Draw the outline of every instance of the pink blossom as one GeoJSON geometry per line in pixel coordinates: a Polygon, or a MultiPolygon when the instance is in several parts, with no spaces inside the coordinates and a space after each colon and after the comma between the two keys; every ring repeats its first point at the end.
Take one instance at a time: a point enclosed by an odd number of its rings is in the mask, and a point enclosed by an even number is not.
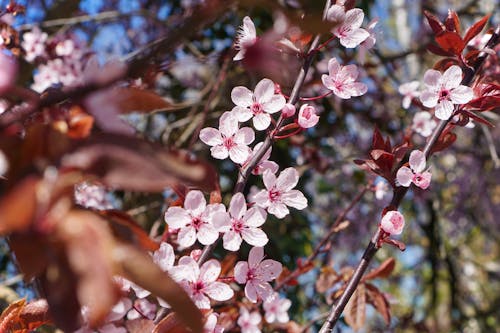
{"type": "Polygon", "coordinates": [[[241,333],[261,333],[261,330],[259,328],[262,318],[258,311],[254,311],[251,313],[244,307],[240,307],[240,315],[238,318],[237,323],[241,329],[241,333]]]}
{"type": "Polygon", "coordinates": [[[281,111],[282,111],[282,116],[285,118],[289,118],[294,116],[296,111],[295,105],[287,103],[283,108],[281,111]]]}
{"type": "Polygon", "coordinates": [[[339,38],[341,45],[347,48],[354,48],[367,39],[371,34],[365,30],[361,26],[364,18],[364,14],[362,10],[358,8],[349,9],[346,13],[343,7],[338,5],[332,5],[327,12],[327,20],[339,23],[332,31],[333,34],[339,38]]]}
{"type": "Polygon", "coordinates": [[[318,122],[320,117],[316,114],[314,106],[310,106],[307,104],[303,104],[305,105],[302,105],[299,111],[298,118],[298,123],[300,127],[305,128],[309,128],[315,126],[318,122]]]}
{"type": "Polygon", "coordinates": [[[436,117],[442,120],[447,120],[452,116],[454,109],[453,104],[464,104],[469,102],[473,98],[474,94],[472,88],[460,84],[462,80],[462,69],[458,66],[455,65],[451,66],[442,74],[438,71],[431,69],[426,71],[424,78],[425,90],[421,93],[420,98],[424,106],[431,108],[435,106],[435,113],[436,117]]]}
{"type": "Polygon", "coordinates": [[[420,83],[419,81],[410,81],[412,82],[405,83],[401,85],[398,89],[398,92],[402,95],[403,95],[402,105],[404,109],[408,109],[410,106],[412,99],[420,96],[420,92],[418,90],[420,83]]]}
{"type": "Polygon", "coordinates": [[[25,59],[29,62],[33,62],[37,58],[46,56],[46,49],[45,44],[47,40],[48,36],[45,32],[42,32],[37,26],[31,31],[23,34],[23,39],[22,46],[25,52],[25,59]]]}
{"type": "Polygon", "coordinates": [[[217,159],[225,159],[229,156],[232,161],[239,164],[243,164],[248,158],[251,151],[248,145],[255,140],[255,133],[250,127],[238,128],[238,120],[231,112],[226,112],[221,117],[219,121],[219,130],[210,127],[202,129],[199,136],[201,140],[208,145],[212,146],[211,151],[212,156],[217,159]]]}
{"type": "Polygon", "coordinates": [[[224,233],[223,240],[223,246],[226,250],[233,251],[238,251],[243,239],[249,244],[255,246],[264,246],[268,241],[267,237],[260,227],[264,224],[266,217],[265,211],[259,207],[253,207],[247,210],[247,205],[243,193],[236,193],[232,198],[229,207],[228,212],[221,212],[214,214],[213,219],[214,225],[220,232],[224,233]]]}
{"type": "Polygon", "coordinates": [[[389,194],[389,187],[387,182],[381,178],[379,178],[378,181],[375,182],[374,191],[375,189],[375,196],[377,200],[381,200],[389,194]]]}
{"type": "Polygon", "coordinates": [[[243,20],[243,25],[239,28],[236,36],[237,40],[235,46],[238,51],[238,53],[234,56],[233,60],[237,61],[243,59],[245,55],[247,49],[253,45],[254,45],[257,40],[255,26],[253,22],[249,16],[245,16],[243,20]]]}
{"type": "Polygon", "coordinates": [[[397,172],[396,176],[397,184],[400,186],[409,187],[411,183],[413,183],[420,188],[425,189],[430,185],[431,177],[431,173],[427,171],[423,172],[426,166],[426,158],[424,153],[418,150],[415,150],[410,153],[409,162],[410,168],[404,166],[400,168],[397,172]]]}
{"type": "Polygon", "coordinates": [[[274,294],[271,286],[268,282],[277,278],[281,274],[282,268],[281,263],[271,259],[264,260],[264,251],[262,247],[253,247],[250,251],[248,259],[248,262],[241,261],[237,263],[234,269],[235,280],[241,284],[245,284],[245,295],[251,302],[256,303],[259,298],[265,301],[274,294]]]}
{"type": "Polygon", "coordinates": [[[213,204],[207,205],[202,192],[197,190],[193,190],[187,193],[184,203],[184,208],[178,207],[169,207],[165,214],[165,220],[169,227],[175,229],[179,229],[178,240],[180,246],[187,247],[192,246],[197,239],[201,244],[206,245],[214,243],[217,239],[219,234],[213,225],[212,218],[214,213],[226,210],[222,204],[213,204]]]}
{"type": "Polygon", "coordinates": [[[82,182],[75,185],[74,193],[75,204],[85,207],[99,210],[114,209],[106,190],[103,186],[98,185],[87,182],[82,182]]]}
{"type": "Polygon", "coordinates": [[[373,48],[376,42],[375,30],[375,26],[376,26],[378,22],[378,18],[376,18],[371,21],[370,22],[367,27],[367,31],[370,35],[359,45],[358,56],[358,61],[360,64],[364,64],[366,56],[369,50],[373,48]]]}
{"type": "Polygon", "coordinates": [[[272,80],[266,79],[262,79],[256,86],[254,92],[245,87],[241,86],[233,88],[231,95],[231,99],[236,105],[232,111],[237,117],[239,122],[244,122],[253,118],[253,124],[256,130],[264,130],[268,128],[271,122],[271,118],[270,114],[272,114],[282,110],[286,103],[285,98],[280,94],[275,94],[275,86],[272,80]]]}
{"type": "Polygon", "coordinates": [[[412,124],[412,130],[421,135],[425,137],[427,137],[431,135],[433,130],[437,126],[437,122],[433,119],[431,114],[430,113],[425,111],[420,111],[422,112],[417,112],[414,116],[412,124]]]}
{"type": "Polygon", "coordinates": [[[179,265],[173,269],[174,271],[173,275],[181,282],[179,282],[190,296],[196,306],[202,309],[210,309],[210,298],[217,301],[225,301],[233,297],[234,292],[228,285],[222,282],[216,281],[221,271],[220,263],[214,259],[209,260],[199,267],[196,261],[191,256],[184,256],[179,261],[179,265]]]}
{"type": "Polygon", "coordinates": [[[364,84],[359,82],[355,82],[358,76],[358,71],[356,65],[341,66],[335,58],[331,58],[328,63],[328,67],[329,75],[323,74],[322,81],[325,87],[333,91],[335,95],[343,99],[349,99],[352,97],[361,96],[367,92],[367,86],[364,84]]]}
{"type": "Polygon", "coordinates": [[[283,218],[290,213],[287,206],[301,210],[307,207],[307,200],[301,192],[293,189],[297,184],[299,179],[298,171],[291,167],[289,167],[281,172],[277,178],[270,170],[266,170],[263,175],[263,180],[266,190],[262,190],[253,197],[257,205],[268,210],[267,211],[279,218],[283,218]]]}
{"type": "MultiPolygon", "coordinates": [[[[252,174],[257,175],[263,174],[264,171],[268,169],[271,170],[272,173],[276,173],[278,171],[279,167],[277,163],[269,160],[271,153],[272,148],[270,147],[264,154],[252,171],[252,174]]],[[[251,155],[245,164],[249,162],[254,155],[260,150],[263,144],[263,142],[259,142],[259,143],[255,145],[252,151],[251,155]]]]}
{"type": "Polygon", "coordinates": [[[152,320],[155,318],[156,314],[157,306],[153,303],[148,301],[148,300],[144,298],[142,299],[137,299],[134,301],[134,305],[132,309],[127,313],[127,319],[130,320],[141,318],[144,318],[152,320]]]}
{"type": "Polygon", "coordinates": [[[220,325],[217,325],[218,315],[214,313],[211,313],[207,318],[204,327],[204,333],[223,333],[225,328],[220,325]]]}
{"type": "Polygon", "coordinates": [[[290,320],[287,312],[291,305],[291,300],[284,298],[280,298],[278,293],[275,292],[271,298],[263,303],[263,307],[265,311],[265,320],[269,323],[277,322],[282,323],[286,323],[290,320]]]}
{"type": "Polygon", "coordinates": [[[111,322],[119,320],[123,318],[132,307],[132,301],[128,298],[121,298],[116,305],[115,303],[114,307],[111,310],[106,319],[107,322],[111,322]]]}
{"type": "Polygon", "coordinates": [[[405,220],[403,215],[400,212],[396,211],[388,211],[382,218],[380,226],[382,230],[392,235],[396,235],[401,234],[405,224],[405,220]]]}
{"type": "Polygon", "coordinates": [[[0,95],[5,93],[14,85],[18,70],[17,63],[13,58],[7,55],[0,51],[0,95]]]}

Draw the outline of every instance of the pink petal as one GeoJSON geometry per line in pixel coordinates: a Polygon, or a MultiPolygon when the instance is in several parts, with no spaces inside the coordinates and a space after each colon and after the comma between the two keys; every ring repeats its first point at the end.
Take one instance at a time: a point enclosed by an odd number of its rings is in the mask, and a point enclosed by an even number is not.
{"type": "Polygon", "coordinates": [[[184,227],[190,223],[191,223],[191,217],[187,211],[183,208],[179,207],[169,207],[165,213],[164,217],[165,221],[169,226],[171,228],[176,229],[184,227]]]}
{"type": "Polygon", "coordinates": [[[370,34],[365,30],[361,28],[358,28],[340,38],[340,42],[344,47],[349,48],[354,48],[356,47],[370,36],[370,34]]]}
{"type": "Polygon", "coordinates": [[[240,248],[242,241],[241,235],[233,231],[229,231],[224,234],[223,239],[223,248],[229,251],[238,251],[240,248]]]}
{"type": "Polygon", "coordinates": [[[255,134],[253,130],[249,127],[243,127],[237,131],[233,139],[235,143],[239,144],[248,145],[253,142],[255,138],[255,134]]]}
{"type": "Polygon", "coordinates": [[[328,89],[329,89],[333,91],[336,89],[335,82],[331,76],[324,74],[323,74],[321,78],[322,81],[324,86],[328,89]]]}
{"type": "Polygon", "coordinates": [[[242,232],[242,236],[245,241],[249,244],[253,246],[261,247],[265,246],[268,242],[268,238],[264,231],[258,228],[250,228],[248,229],[243,229],[242,232]]]}
{"type": "Polygon", "coordinates": [[[299,175],[297,170],[292,167],[290,167],[283,170],[278,177],[276,181],[276,188],[280,190],[280,192],[286,192],[290,190],[296,186],[298,182],[299,178],[299,175]]]}
{"type": "Polygon", "coordinates": [[[252,105],[253,101],[253,93],[247,88],[243,86],[234,87],[231,93],[231,100],[237,105],[241,107],[248,107],[252,105]]]}
{"type": "Polygon", "coordinates": [[[178,243],[183,247],[189,247],[193,245],[195,243],[196,239],[196,230],[192,227],[188,227],[180,229],[178,236],[178,243]]]}
{"type": "Polygon", "coordinates": [[[269,101],[274,94],[274,85],[273,81],[270,80],[265,78],[258,82],[254,90],[254,95],[256,99],[257,102],[263,104],[269,101]]]}
{"type": "Polygon", "coordinates": [[[259,267],[257,270],[258,275],[264,280],[266,281],[270,281],[275,279],[281,274],[282,268],[282,264],[274,260],[270,259],[266,259],[260,263],[259,267]]]}
{"type": "Polygon", "coordinates": [[[243,20],[243,29],[246,35],[251,38],[255,38],[256,36],[256,31],[255,26],[253,22],[249,16],[245,16],[243,20]]]}
{"type": "Polygon", "coordinates": [[[427,90],[426,90],[421,93],[420,98],[421,101],[425,107],[431,108],[437,105],[438,99],[439,97],[437,93],[433,91],[427,90]]]}
{"type": "Polygon", "coordinates": [[[197,293],[192,297],[193,301],[198,308],[201,309],[210,309],[210,299],[206,296],[201,293],[197,293]]]}
{"type": "Polygon", "coordinates": [[[251,302],[256,303],[258,299],[257,291],[255,287],[254,287],[252,283],[246,283],[244,291],[245,291],[245,295],[248,299],[251,302]]]}
{"type": "Polygon", "coordinates": [[[247,121],[252,118],[253,114],[249,108],[245,107],[235,106],[231,111],[231,113],[233,113],[239,122],[243,122],[247,121]]]}
{"type": "Polygon", "coordinates": [[[224,301],[228,300],[233,297],[234,293],[232,289],[226,284],[221,282],[214,282],[207,286],[206,286],[204,290],[207,295],[211,298],[217,301],[224,301]]]}
{"type": "Polygon", "coordinates": [[[225,159],[229,156],[229,152],[225,146],[221,145],[216,145],[218,146],[215,146],[210,149],[212,157],[216,158],[217,159],[225,159]]]}
{"type": "Polygon", "coordinates": [[[453,113],[454,107],[451,101],[445,100],[441,100],[437,105],[435,109],[435,116],[439,119],[443,120],[447,120],[451,117],[453,113]]]}
{"type": "Polygon", "coordinates": [[[414,184],[420,188],[424,189],[424,190],[428,188],[430,184],[432,175],[431,174],[430,172],[425,172],[421,174],[419,173],[418,173],[414,175],[413,180],[414,184]]]}
{"type": "Polygon", "coordinates": [[[249,268],[256,268],[262,260],[264,257],[264,249],[261,247],[254,247],[249,251],[248,262],[249,268]]]}
{"type": "Polygon", "coordinates": [[[328,21],[337,22],[339,23],[344,21],[345,19],[345,12],[343,7],[338,5],[332,5],[328,10],[327,15],[327,19],[328,21]]]}
{"type": "Polygon", "coordinates": [[[413,173],[409,167],[403,166],[397,171],[396,178],[397,181],[400,186],[408,187],[410,186],[413,175],[413,173]]]}
{"type": "Polygon", "coordinates": [[[248,210],[244,216],[243,220],[244,220],[246,226],[253,227],[258,227],[265,223],[266,218],[266,214],[265,210],[259,207],[253,207],[248,210]]]}
{"type": "Polygon", "coordinates": [[[226,112],[220,117],[219,124],[219,130],[221,134],[227,138],[228,138],[234,135],[238,130],[238,120],[232,112],[226,112]]]}
{"type": "Polygon", "coordinates": [[[425,72],[423,80],[424,84],[430,88],[435,89],[439,87],[441,79],[442,76],[440,72],[436,70],[430,69],[425,72]]]}
{"type": "Polygon", "coordinates": [[[229,211],[230,215],[234,218],[239,219],[243,218],[243,217],[247,211],[246,201],[244,195],[241,193],[236,193],[231,199],[229,206],[229,211]]]}
{"type": "Polygon", "coordinates": [[[208,245],[212,244],[218,239],[219,233],[215,228],[213,225],[204,223],[206,224],[201,225],[198,230],[197,237],[199,242],[204,245],[208,245]]]}
{"type": "Polygon", "coordinates": [[[352,79],[350,80],[355,81],[357,78],[359,74],[358,70],[356,65],[352,64],[350,65],[344,66],[341,70],[341,77],[343,81],[347,79],[352,79]]]}
{"type": "Polygon", "coordinates": [[[272,96],[269,101],[263,103],[263,107],[265,111],[266,112],[272,114],[274,113],[282,110],[286,104],[286,102],[285,98],[281,95],[275,94],[277,95],[272,96]]]}
{"type": "Polygon", "coordinates": [[[246,52],[246,49],[242,49],[244,48],[240,49],[237,53],[233,58],[234,61],[238,61],[243,59],[246,52]]]}
{"type": "Polygon", "coordinates": [[[206,201],[204,196],[202,192],[198,190],[193,190],[188,192],[185,198],[184,204],[184,208],[188,211],[194,216],[198,216],[202,214],[204,211],[206,207],[206,201]]]}
{"type": "Polygon", "coordinates": [[[263,174],[263,181],[265,186],[268,190],[272,188],[276,183],[277,180],[275,174],[270,171],[271,170],[266,170],[263,174]]]}
{"type": "Polygon", "coordinates": [[[243,284],[247,282],[247,278],[248,270],[249,270],[248,263],[243,261],[239,261],[235,266],[234,271],[234,276],[237,283],[243,284]]]}
{"type": "Polygon", "coordinates": [[[205,283],[210,283],[216,281],[220,274],[221,270],[221,266],[219,262],[215,259],[211,259],[206,262],[200,267],[200,279],[205,283]]]}
{"type": "Polygon", "coordinates": [[[220,133],[217,129],[209,127],[207,128],[203,128],[200,132],[200,133],[199,137],[201,141],[210,146],[213,146],[218,145],[223,143],[222,137],[220,133]]]}
{"type": "Polygon", "coordinates": [[[173,267],[175,259],[175,256],[173,248],[170,244],[166,242],[162,242],[159,249],[153,253],[153,260],[162,270],[166,272],[167,271],[172,267],[173,267]]]}
{"type": "Polygon", "coordinates": [[[445,88],[449,90],[455,88],[459,86],[462,80],[462,71],[460,67],[456,65],[451,65],[443,74],[441,80],[445,88]]]}
{"type": "Polygon", "coordinates": [[[414,173],[418,173],[422,172],[425,168],[426,164],[426,159],[425,154],[421,151],[417,150],[413,150],[410,155],[409,160],[409,164],[414,173]]]}
{"type": "Polygon", "coordinates": [[[461,85],[456,88],[450,91],[450,97],[453,104],[463,104],[467,103],[473,99],[474,95],[473,89],[467,86],[461,85]]]}
{"type": "Polygon", "coordinates": [[[231,160],[235,163],[240,164],[242,164],[247,161],[248,157],[250,156],[251,152],[250,148],[245,145],[236,145],[229,150],[229,156],[231,160]]]}
{"type": "Polygon", "coordinates": [[[401,233],[403,230],[405,223],[404,216],[400,213],[397,211],[388,211],[383,217],[381,221],[381,228],[386,232],[390,234],[396,235],[401,233]]]}
{"type": "MultiPolygon", "coordinates": [[[[341,67],[336,58],[331,58],[328,63],[328,66],[329,76],[334,76],[340,71],[341,67]]],[[[323,76],[327,76],[325,73],[323,76]]]]}
{"type": "Polygon", "coordinates": [[[261,190],[260,192],[255,195],[254,194],[253,200],[258,207],[266,208],[270,205],[270,201],[268,191],[264,190],[261,190]]]}
{"type": "Polygon", "coordinates": [[[355,29],[360,27],[363,21],[364,17],[364,13],[362,9],[358,8],[347,10],[345,20],[342,26],[347,26],[351,28],[351,29],[355,29]]]}
{"type": "Polygon", "coordinates": [[[269,114],[267,113],[258,113],[253,119],[253,124],[256,130],[264,130],[268,128],[271,122],[271,118],[269,114]]]}
{"type": "Polygon", "coordinates": [[[255,290],[258,296],[264,301],[268,300],[273,295],[274,291],[269,283],[262,281],[253,281],[249,283],[255,290]]]}
{"type": "Polygon", "coordinates": [[[268,214],[269,213],[275,215],[276,217],[280,219],[285,217],[285,216],[289,214],[289,210],[285,204],[277,202],[273,203],[270,203],[269,207],[267,207],[268,214]]]}
{"type": "Polygon", "coordinates": [[[366,84],[358,82],[352,82],[354,83],[349,83],[345,85],[345,89],[348,94],[352,97],[355,97],[363,95],[366,93],[368,88],[366,84]]]}
{"type": "Polygon", "coordinates": [[[281,198],[282,202],[286,204],[287,206],[295,208],[299,210],[301,210],[307,207],[307,200],[303,194],[303,193],[297,190],[291,190],[284,193],[283,193],[281,198]]]}
{"type": "Polygon", "coordinates": [[[229,214],[225,212],[218,212],[213,215],[212,222],[215,228],[220,232],[228,232],[232,224],[231,221],[229,214]]]}

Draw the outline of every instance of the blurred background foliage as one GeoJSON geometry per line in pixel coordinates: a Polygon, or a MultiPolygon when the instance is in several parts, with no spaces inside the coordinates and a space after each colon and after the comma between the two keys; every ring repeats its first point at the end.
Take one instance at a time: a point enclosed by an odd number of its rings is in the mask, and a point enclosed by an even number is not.
{"type": "MultiPolygon", "coordinates": [[[[397,259],[395,271],[389,278],[375,283],[383,292],[390,294],[392,319],[388,328],[381,317],[370,307],[363,332],[500,332],[500,167],[494,149],[499,147],[500,127],[487,129],[477,124],[474,128],[457,129],[458,140],[452,147],[434,157],[430,163],[434,179],[427,192],[413,190],[404,201],[403,208],[407,224],[402,240],[407,244],[407,251],[399,253],[395,248],[385,247],[376,255],[379,262],[393,256],[397,259]]],[[[438,58],[425,51],[431,41],[430,30],[423,19],[423,10],[429,10],[442,19],[450,8],[457,11],[464,28],[491,12],[490,27],[499,23],[500,15],[496,0],[462,1],[365,0],[355,2],[366,13],[364,25],[377,16],[379,20],[376,30],[377,45],[365,58],[362,79],[370,87],[367,95],[347,101],[327,97],[317,104],[322,116],[318,126],[294,138],[277,142],[273,147],[272,158],[282,167],[297,166],[302,173],[301,184],[311,204],[305,212],[294,212],[283,221],[270,219],[263,227],[270,238],[266,253],[278,259],[291,271],[296,267],[298,259],[308,256],[336,218],[364,186],[379,179],[361,170],[353,163],[353,159],[365,157],[370,146],[373,129],[377,127],[395,143],[401,142],[404,130],[409,126],[418,106],[404,110],[397,90],[400,84],[422,78],[423,74],[438,58]]],[[[244,85],[252,89],[259,80],[267,75],[232,62],[232,45],[237,29],[245,15],[251,16],[257,27],[258,35],[263,36],[272,28],[277,13],[271,8],[286,7],[290,12],[321,13],[323,1],[291,1],[261,2],[243,1],[232,3],[213,24],[191,34],[175,52],[158,58],[147,76],[136,84],[153,88],[178,108],[149,115],[134,115],[127,118],[143,136],[168,146],[187,148],[213,162],[220,172],[224,202],[229,200],[237,173],[232,163],[211,159],[207,147],[195,139],[198,126],[216,126],[219,115],[233,107],[229,94],[234,86],[244,85]]],[[[26,14],[16,17],[16,27],[21,31],[29,31],[36,25],[51,35],[62,33],[74,34],[95,51],[102,62],[116,57],[124,58],[165,34],[175,34],[177,26],[199,0],[165,1],[135,0],[104,1],[100,0],[63,0],[18,1],[26,7],[26,14]]],[[[314,288],[322,266],[332,266],[339,272],[343,267],[356,265],[376,226],[382,210],[391,198],[376,199],[373,191],[368,191],[346,217],[351,224],[333,237],[330,250],[317,258],[315,268],[299,278],[299,284],[285,288],[286,296],[292,300],[291,318],[303,325],[328,311],[329,295],[318,295],[314,288]]],[[[115,206],[134,211],[134,217],[148,229],[162,230],[162,197],[144,194],[115,192],[115,206]]],[[[22,283],[11,260],[6,242],[0,242],[0,294],[3,307],[15,298],[14,292],[21,296],[35,297],[31,287],[22,283]]],[[[342,49],[337,42],[317,57],[301,96],[313,96],[319,93],[319,78],[326,70],[326,62],[334,55],[345,63],[358,63],[356,51],[342,49]]],[[[270,77],[280,84],[287,95],[298,70],[298,60],[292,59],[270,77]]],[[[257,177],[253,177],[248,186],[262,186],[257,177]]],[[[415,134],[414,141],[417,147],[423,144],[423,138],[415,134]]],[[[341,322],[338,332],[350,332],[348,326],[341,322]]],[[[498,114],[490,113],[488,119],[497,124],[498,114]]],[[[174,194],[166,190],[164,198],[174,200],[174,194]]],[[[215,255],[225,255],[220,245],[215,255]]],[[[9,1],[0,1],[2,8],[9,1]]]]}

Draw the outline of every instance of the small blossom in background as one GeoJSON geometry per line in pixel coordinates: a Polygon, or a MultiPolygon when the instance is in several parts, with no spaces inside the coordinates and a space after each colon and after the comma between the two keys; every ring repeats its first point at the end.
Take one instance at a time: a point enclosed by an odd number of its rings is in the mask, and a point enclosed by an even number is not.
{"type": "Polygon", "coordinates": [[[433,130],[437,125],[437,123],[430,113],[426,111],[420,111],[415,114],[413,119],[412,126],[412,130],[421,135],[425,137],[427,137],[431,135],[433,130]]]}
{"type": "Polygon", "coordinates": [[[275,94],[275,86],[272,80],[267,79],[263,79],[257,83],[254,92],[243,86],[234,87],[231,93],[231,99],[236,105],[232,111],[237,117],[239,122],[244,122],[253,118],[253,124],[256,130],[264,130],[268,128],[271,122],[271,117],[270,115],[282,110],[286,103],[285,98],[280,94],[275,94]]]}
{"type": "Polygon", "coordinates": [[[36,58],[41,57],[45,57],[47,56],[45,44],[48,37],[47,33],[43,32],[36,26],[32,31],[24,33],[22,38],[23,40],[21,45],[25,52],[25,58],[27,62],[33,62],[36,58]]]}
{"type": "Polygon", "coordinates": [[[113,209],[113,205],[109,199],[106,189],[102,186],[101,186],[87,182],[83,182],[75,185],[74,192],[75,203],[86,208],[90,208],[100,210],[113,209]]]}
{"type": "Polygon", "coordinates": [[[319,119],[319,117],[316,113],[314,106],[310,106],[307,104],[303,104],[305,105],[302,105],[299,111],[298,118],[298,123],[301,128],[309,128],[314,126],[318,123],[319,119]]]}
{"type": "Polygon", "coordinates": [[[259,206],[266,209],[269,213],[274,215],[278,218],[283,218],[290,213],[287,206],[301,210],[307,207],[307,200],[300,190],[292,190],[297,185],[299,178],[298,171],[291,167],[289,167],[281,172],[277,178],[270,170],[266,170],[263,175],[263,181],[266,189],[261,191],[254,196],[255,203],[259,206]]]}
{"type": "Polygon", "coordinates": [[[258,311],[254,311],[251,313],[244,307],[240,307],[240,316],[238,317],[237,324],[241,329],[241,333],[260,333],[261,331],[259,328],[262,318],[258,311]]]}
{"type": "Polygon", "coordinates": [[[235,266],[234,271],[235,280],[241,284],[245,284],[245,295],[251,302],[256,303],[260,299],[267,301],[273,294],[273,289],[268,282],[274,280],[281,274],[282,268],[281,263],[271,259],[264,260],[264,249],[261,247],[253,247],[250,251],[247,262],[243,261],[238,262],[235,266]]]}
{"type": "Polygon", "coordinates": [[[410,81],[412,82],[405,83],[401,85],[398,89],[398,91],[402,96],[403,94],[402,106],[405,110],[409,108],[413,98],[418,98],[420,95],[420,91],[418,90],[420,85],[420,81],[410,81]]]}
{"type": "Polygon", "coordinates": [[[455,65],[451,66],[442,74],[438,71],[431,69],[426,71],[424,78],[425,90],[421,93],[420,98],[424,106],[430,108],[435,107],[435,113],[436,117],[442,120],[447,120],[452,116],[454,109],[454,104],[465,104],[472,100],[474,94],[472,88],[462,85],[461,86],[462,76],[462,69],[458,66],[455,65]]]}
{"type": "Polygon", "coordinates": [[[197,240],[204,245],[208,245],[214,243],[220,235],[213,225],[212,218],[214,213],[226,211],[223,204],[213,204],[207,205],[206,200],[201,191],[194,190],[187,193],[184,203],[184,208],[178,207],[169,207],[165,213],[164,219],[170,228],[175,229],[179,229],[178,238],[178,243],[183,247],[190,247],[197,240]]]}
{"type": "Polygon", "coordinates": [[[210,298],[217,301],[225,301],[230,299],[234,293],[232,289],[226,284],[217,280],[221,271],[220,263],[214,259],[209,260],[199,267],[197,262],[192,257],[186,256],[179,259],[179,265],[174,269],[175,271],[174,275],[180,280],[179,284],[184,288],[197,307],[201,309],[210,309],[210,298]]]}
{"type": "Polygon", "coordinates": [[[376,26],[378,22],[378,18],[375,18],[369,22],[367,27],[367,31],[370,35],[359,45],[358,56],[358,61],[361,65],[365,63],[366,56],[369,50],[373,48],[376,42],[375,29],[376,26]]]}
{"type": "Polygon", "coordinates": [[[417,186],[423,189],[427,189],[430,184],[432,174],[428,171],[424,171],[426,164],[426,158],[424,153],[418,150],[415,150],[410,153],[409,162],[410,168],[404,166],[400,168],[397,172],[396,177],[397,184],[400,186],[409,187],[412,182],[417,186]]]}
{"type": "Polygon", "coordinates": [[[0,51],[0,96],[6,92],[14,85],[16,78],[18,69],[16,60],[0,51]]]}
{"type": "Polygon", "coordinates": [[[238,164],[243,164],[248,158],[252,150],[247,146],[255,140],[255,132],[249,127],[238,128],[238,119],[230,112],[225,112],[219,120],[219,130],[210,127],[202,129],[199,136],[201,141],[210,146],[212,146],[211,151],[212,158],[221,159],[225,159],[228,157],[234,162],[238,164]]]}
{"type": "MultiPolygon", "coordinates": [[[[277,163],[269,160],[271,153],[272,147],[270,147],[264,154],[252,171],[252,174],[256,175],[260,175],[264,173],[265,170],[269,169],[272,173],[276,173],[278,171],[279,167],[277,163]]],[[[259,143],[255,145],[252,151],[252,155],[249,158],[245,164],[249,162],[252,157],[253,156],[259,151],[263,144],[263,142],[259,142],[259,143]]]]}
{"type": "Polygon", "coordinates": [[[245,16],[243,20],[243,25],[239,28],[236,36],[237,40],[235,44],[235,48],[239,51],[234,57],[233,60],[237,61],[243,59],[245,55],[247,49],[253,45],[254,45],[257,40],[255,26],[253,22],[249,16],[245,16]]]}
{"type": "Polygon", "coordinates": [[[323,74],[321,78],[325,87],[333,91],[335,95],[343,99],[349,99],[353,97],[361,96],[367,92],[367,86],[364,84],[359,82],[355,82],[358,76],[358,71],[356,65],[341,66],[335,58],[331,58],[328,63],[328,67],[329,75],[323,74]]]}
{"type": "Polygon", "coordinates": [[[382,200],[386,197],[388,196],[390,188],[389,189],[389,184],[383,178],[379,177],[376,181],[374,186],[375,198],[378,200],[382,200]]]}
{"type": "Polygon", "coordinates": [[[339,23],[331,32],[340,39],[340,44],[347,48],[354,48],[367,39],[370,35],[370,33],[361,27],[364,18],[364,14],[362,10],[358,8],[349,9],[346,13],[343,7],[338,5],[332,5],[327,12],[327,20],[339,23]]]}
{"type": "Polygon", "coordinates": [[[253,246],[264,246],[268,241],[268,237],[260,228],[264,223],[266,219],[266,213],[261,207],[253,207],[247,210],[247,205],[243,193],[236,193],[232,198],[227,212],[219,212],[214,214],[213,219],[214,225],[220,232],[224,233],[223,240],[223,246],[226,250],[233,251],[238,251],[243,240],[253,246]]]}
{"type": "Polygon", "coordinates": [[[287,323],[289,320],[289,316],[287,312],[291,305],[291,300],[284,298],[280,298],[278,293],[275,292],[271,298],[263,303],[263,307],[265,311],[265,320],[269,323],[277,322],[280,323],[287,323]]]}
{"type": "Polygon", "coordinates": [[[388,211],[383,217],[381,221],[380,227],[381,227],[383,231],[392,235],[396,235],[401,234],[405,224],[405,220],[403,215],[400,212],[396,211],[388,211]]]}

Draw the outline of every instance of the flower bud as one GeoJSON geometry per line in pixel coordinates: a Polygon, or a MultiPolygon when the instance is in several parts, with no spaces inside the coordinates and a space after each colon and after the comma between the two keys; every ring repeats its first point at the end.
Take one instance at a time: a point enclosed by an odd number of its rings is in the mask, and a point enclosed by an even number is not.
{"type": "Polygon", "coordinates": [[[320,117],[316,114],[315,109],[313,106],[309,106],[308,104],[303,104],[305,105],[302,105],[299,111],[298,119],[298,123],[300,127],[305,128],[309,128],[315,126],[318,122],[320,117]]]}
{"type": "Polygon", "coordinates": [[[281,111],[284,118],[289,118],[294,116],[296,111],[295,105],[287,103],[283,108],[281,111]]]}
{"type": "Polygon", "coordinates": [[[396,211],[388,211],[382,218],[380,225],[381,229],[386,232],[392,235],[396,235],[401,234],[405,224],[405,220],[403,215],[400,212],[396,211]]]}

